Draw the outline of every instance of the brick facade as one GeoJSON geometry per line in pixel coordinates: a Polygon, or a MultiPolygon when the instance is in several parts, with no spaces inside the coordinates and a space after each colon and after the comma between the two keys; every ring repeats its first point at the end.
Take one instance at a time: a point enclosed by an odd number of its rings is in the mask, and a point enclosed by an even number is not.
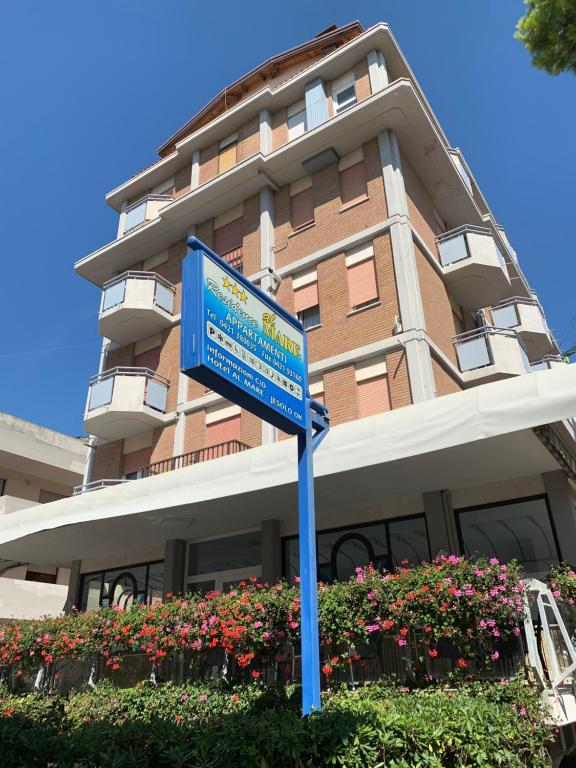
{"type": "Polygon", "coordinates": [[[275,195],[275,257],[277,267],[283,267],[320,249],[328,246],[363,229],[383,221],[387,218],[387,211],[381,165],[377,138],[363,145],[368,198],[357,205],[343,209],[341,204],[338,169],[337,162],[312,175],[315,212],[314,225],[293,233],[290,218],[290,185],[283,186],[275,195]]]}

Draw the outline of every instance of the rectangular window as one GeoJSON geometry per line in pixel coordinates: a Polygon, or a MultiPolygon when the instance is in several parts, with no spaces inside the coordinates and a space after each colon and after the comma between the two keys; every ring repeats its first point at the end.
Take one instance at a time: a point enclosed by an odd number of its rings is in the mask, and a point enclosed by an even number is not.
{"type": "Polygon", "coordinates": [[[349,155],[341,159],[339,163],[339,178],[341,202],[343,207],[351,205],[362,200],[367,199],[367,186],[366,182],[364,158],[362,147],[349,155]]]}
{"type": "Polygon", "coordinates": [[[355,364],[355,374],[358,390],[358,403],[359,417],[362,418],[391,410],[391,405],[386,363],[383,358],[372,359],[355,364]]]}
{"type": "Polygon", "coordinates": [[[214,229],[214,250],[228,263],[236,269],[242,272],[243,262],[243,220],[242,216],[219,227],[214,229]]]}
{"type": "Polygon", "coordinates": [[[347,277],[350,305],[352,310],[358,309],[378,301],[378,291],[373,244],[363,245],[348,252],[346,258],[347,277]]]}
{"type": "Polygon", "coordinates": [[[295,231],[314,222],[314,207],[312,181],[311,177],[306,177],[290,185],[290,213],[292,230],[295,231]]]}
{"type": "Polygon", "coordinates": [[[237,135],[235,134],[220,142],[218,161],[218,172],[223,173],[233,167],[237,162],[237,135]]]}
{"type": "Polygon", "coordinates": [[[354,72],[350,71],[339,78],[332,83],[332,93],[334,112],[335,116],[352,106],[357,102],[354,72]]]}
{"type": "MultiPolygon", "coordinates": [[[[413,566],[430,559],[430,553],[425,519],[423,515],[395,519],[319,532],[317,534],[317,557],[318,579],[325,582],[345,581],[355,574],[355,568],[368,566],[371,562],[378,569],[392,570],[402,564],[413,566]]],[[[298,537],[283,539],[283,567],[284,575],[291,583],[299,574],[299,542],[298,537]]]]}
{"type": "Polygon", "coordinates": [[[133,479],[138,477],[138,471],[140,468],[148,466],[151,462],[152,452],[152,446],[146,447],[127,453],[123,455],[123,462],[122,469],[124,478],[129,479],[133,479]]]}
{"type": "Polygon", "coordinates": [[[546,496],[516,500],[455,511],[457,520],[462,550],[467,557],[479,556],[496,557],[503,563],[515,559],[519,561],[528,575],[545,575],[551,566],[559,563],[558,548],[552,525],[546,496]]]}
{"type": "Polygon", "coordinates": [[[206,446],[209,447],[229,442],[235,440],[240,440],[240,409],[238,405],[219,405],[206,411],[206,446]]]}
{"type": "Polygon", "coordinates": [[[310,328],[320,325],[320,314],[317,275],[317,270],[312,270],[293,279],[294,301],[295,313],[306,328],[310,328]]]}
{"type": "Polygon", "coordinates": [[[287,111],[288,141],[292,141],[305,133],[307,129],[306,110],[305,100],[302,99],[289,107],[287,111]]]}
{"type": "Polygon", "coordinates": [[[162,600],[162,588],[164,576],[164,561],[148,563],[83,575],[81,581],[81,593],[79,609],[84,611],[104,607],[117,605],[125,609],[133,604],[153,604],[162,600]]]}

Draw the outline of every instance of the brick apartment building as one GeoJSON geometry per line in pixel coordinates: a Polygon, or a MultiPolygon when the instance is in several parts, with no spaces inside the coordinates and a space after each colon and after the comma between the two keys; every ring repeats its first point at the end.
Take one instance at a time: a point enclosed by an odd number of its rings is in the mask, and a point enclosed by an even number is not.
{"type": "Polygon", "coordinates": [[[67,603],[83,607],[157,599],[165,592],[222,588],[250,575],[268,580],[295,575],[298,565],[295,442],[179,372],[181,272],[188,234],[194,234],[303,321],[308,331],[310,394],[328,405],[332,431],[316,456],[319,578],[344,579],[370,560],[381,567],[428,559],[445,550],[520,558],[528,574],[540,574],[562,559],[576,561],[576,513],[575,370],[562,362],[537,297],[528,284],[515,253],[478,186],[461,152],[451,147],[387,25],[380,23],[365,31],[358,22],[327,29],[312,40],[277,55],[225,88],[159,148],[159,160],[109,193],[106,201],[120,214],[117,238],[76,263],[77,274],[103,288],[99,327],[104,340],[98,372],[89,383],[85,422],[93,442],[83,483],[74,498],[54,502],[41,520],[23,509],[0,532],[0,556],[34,561],[38,557],[73,569],[67,603]]]}

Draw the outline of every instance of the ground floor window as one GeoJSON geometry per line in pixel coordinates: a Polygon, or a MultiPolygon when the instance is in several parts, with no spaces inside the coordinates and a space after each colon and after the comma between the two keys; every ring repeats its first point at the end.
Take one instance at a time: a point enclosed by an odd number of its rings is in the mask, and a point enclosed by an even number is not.
{"type": "Polygon", "coordinates": [[[213,591],[228,591],[251,577],[260,578],[262,557],[261,544],[261,531],[257,530],[230,536],[189,543],[188,548],[185,591],[203,594],[213,591]]]}
{"type": "MultiPolygon", "coordinates": [[[[347,580],[354,574],[356,568],[371,564],[380,569],[391,570],[405,561],[410,566],[430,559],[430,554],[426,524],[424,514],[354,526],[317,532],[317,558],[318,580],[328,583],[347,580]]],[[[283,573],[291,583],[299,572],[299,540],[297,536],[283,539],[283,573]]]]}
{"type": "Polygon", "coordinates": [[[544,574],[549,570],[550,566],[559,562],[559,551],[546,496],[539,496],[464,509],[455,510],[462,552],[468,556],[484,555],[496,557],[503,562],[515,559],[521,563],[526,573],[533,574],[544,574]]]}
{"type": "Polygon", "coordinates": [[[164,561],[141,564],[82,575],[80,610],[90,610],[100,607],[106,607],[116,605],[125,608],[135,603],[142,604],[153,604],[162,600],[164,573],[164,561]]]}

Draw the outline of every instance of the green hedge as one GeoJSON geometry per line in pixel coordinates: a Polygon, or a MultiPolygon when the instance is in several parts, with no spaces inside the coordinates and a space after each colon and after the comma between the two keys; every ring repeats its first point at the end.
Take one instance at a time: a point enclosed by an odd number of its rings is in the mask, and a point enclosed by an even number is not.
{"type": "Polygon", "coordinates": [[[201,686],[144,685],[123,691],[106,684],[89,694],[77,693],[68,697],[0,696],[0,765],[4,768],[36,766],[60,768],[109,768],[149,766],[165,768],[325,768],[336,765],[345,768],[460,768],[466,766],[543,768],[551,765],[546,750],[552,731],[546,727],[537,692],[519,680],[508,684],[473,684],[454,690],[435,688],[417,691],[373,685],[354,692],[342,690],[325,694],[323,711],[303,720],[299,715],[300,693],[296,687],[273,689],[255,685],[216,691],[201,686]]]}

